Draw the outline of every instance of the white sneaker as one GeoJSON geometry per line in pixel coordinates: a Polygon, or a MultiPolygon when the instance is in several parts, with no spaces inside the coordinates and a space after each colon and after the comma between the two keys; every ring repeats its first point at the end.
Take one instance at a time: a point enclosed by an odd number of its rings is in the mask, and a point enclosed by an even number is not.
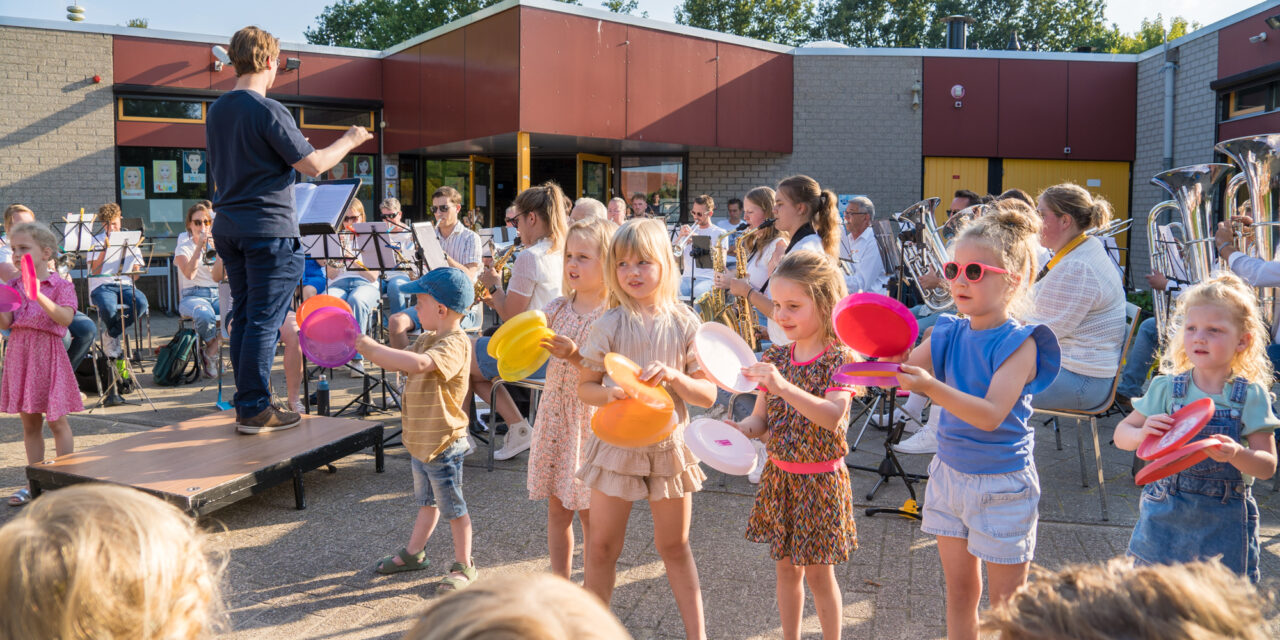
{"type": "Polygon", "coordinates": [[[879,410],[871,416],[870,420],[873,425],[883,429],[891,428],[897,421],[903,421],[907,423],[910,430],[912,422],[909,418],[908,414],[898,407],[895,407],[892,421],[885,422],[885,412],[879,410]]]}
{"type": "Polygon", "coordinates": [[[354,361],[348,369],[349,376],[353,379],[362,379],[365,375],[365,370],[362,361],[354,361]]]}
{"type": "Polygon", "coordinates": [[[925,424],[923,428],[909,438],[893,446],[894,451],[905,454],[931,454],[936,453],[938,444],[936,433],[936,427],[930,424],[925,424]]]}
{"type": "Polygon", "coordinates": [[[768,459],[767,451],[765,445],[761,441],[752,439],[751,442],[757,454],[757,458],[755,466],[751,469],[747,475],[748,481],[753,484],[759,484],[763,469],[768,459]]]}
{"type": "Polygon", "coordinates": [[[300,400],[298,400],[293,403],[293,411],[299,414],[305,414],[307,413],[305,404],[300,400]]]}
{"type": "Polygon", "coordinates": [[[510,426],[504,440],[503,446],[494,453],[495,460],[508,460],[529,449],[531,444],[532,428],[526,420],[522,420],[519,424],[510,426]]]}

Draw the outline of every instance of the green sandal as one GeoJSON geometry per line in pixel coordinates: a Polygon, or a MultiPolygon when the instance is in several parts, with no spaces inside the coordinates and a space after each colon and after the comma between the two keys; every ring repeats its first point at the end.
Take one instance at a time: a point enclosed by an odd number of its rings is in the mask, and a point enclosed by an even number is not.
{"type": "Polygon", "coordinates": [[[394,554],[387,556],[380,560],[375,569],[377,573],[387,575],[405,572],[427,569],[430,563],[425,556],[425,549],[417,554],[411,554],[407,552],[407,548],[402,548],[394,554]],[[404,564],[397,564],[394,558],[398,556],[404,564]]]}
{"type": "Polygon", "coordinates": [[[468,566],[456,561],[450,568],[450,573],[441,579],[437,591],[458,591],[468,586],[475,581],[478,575],[478,571],[474,565],[474,561],[472,561],[472,565],[468,566]]]}

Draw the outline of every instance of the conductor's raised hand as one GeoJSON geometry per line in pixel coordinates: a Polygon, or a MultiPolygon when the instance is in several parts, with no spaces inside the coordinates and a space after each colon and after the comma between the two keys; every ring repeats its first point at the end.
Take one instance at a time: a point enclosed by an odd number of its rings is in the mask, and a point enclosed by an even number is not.
{"type": "Polygon", "coordinates": [[[353,125],[343,134],[350,139],[354,146],[358,146],[372,139],[372,134],[362,126],[353,125]]]}

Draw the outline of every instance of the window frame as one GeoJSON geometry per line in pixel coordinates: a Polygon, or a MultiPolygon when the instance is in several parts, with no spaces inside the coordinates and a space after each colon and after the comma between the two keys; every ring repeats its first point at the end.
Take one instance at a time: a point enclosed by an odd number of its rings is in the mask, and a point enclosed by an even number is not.
{"type": "Polygon", "coordinates": [[[194,124],[205,124],[209,105],[208,101],[201,99],[195,100],[177,97],[156,98],[135,96],[117,96],[117,120],[131,122],[148,122],[194,124]],[[127,100],[137,101],[199,103],[201,107],[201,115],[199,119],[155,117],[149,116],[133,116],[125,115],[123,103],[127,100]]]}
{"type": "MultiPolygon", "coordinates": [[[[303,128],[327,130],[335,130],[344,131],[348,129],[350,125],[338,125],[308,124],[306,121],[306,112],[313,107],[319,110],[338,111],[347,111],[339,107],[314,107],[298,106],[298,124],[299,128],[303,128]]],[[[359,110],[351,109],[351,114],[365,113],[368,117],[368,124],[362,127],[371,133],[376,133],[374,128],[375,120],[375,110],[359,110]]]]}

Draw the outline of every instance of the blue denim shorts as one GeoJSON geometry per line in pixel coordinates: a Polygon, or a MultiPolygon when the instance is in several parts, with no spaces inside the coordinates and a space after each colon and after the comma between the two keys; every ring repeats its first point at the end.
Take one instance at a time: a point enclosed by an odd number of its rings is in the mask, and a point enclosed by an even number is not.
{"type": "Polygon", "coordinates": [[[1019,471],[1000,474],[969,474],[954,469],[935,457],[929,468],[921,530],[931,534],[966,539],[968,552],[983,561],[996,564],[1018,564],[1031,561],[1034,554],[1040,490],[1038,475],[1033,465],[1019,471]]]}
{"type": "MultiPolygon", "coordinates": [[[[487,347],[490,339],[489,337],[480,337],[475,344],[475,355],[480,370],[485,379],[492,380],[499,377],[497,360],[489,355],[487,351],[487,347]]],[[[535,372],[528,376],[529,379],[545,379],[549,361],[545,363],[535,372]]]]}
{"type": "Polygon", "coordinates": [[[467,507],[462,493],[463,461],[472,450],[472,445],[469,437],[464,435],[453,442],[439,455],[430,462],[424,463],[416,458],[412,458],[411,465],[413,477],[415,501],[421,507],[438,507],[444,519],[451,520],[467,515],[467,507]]]}

